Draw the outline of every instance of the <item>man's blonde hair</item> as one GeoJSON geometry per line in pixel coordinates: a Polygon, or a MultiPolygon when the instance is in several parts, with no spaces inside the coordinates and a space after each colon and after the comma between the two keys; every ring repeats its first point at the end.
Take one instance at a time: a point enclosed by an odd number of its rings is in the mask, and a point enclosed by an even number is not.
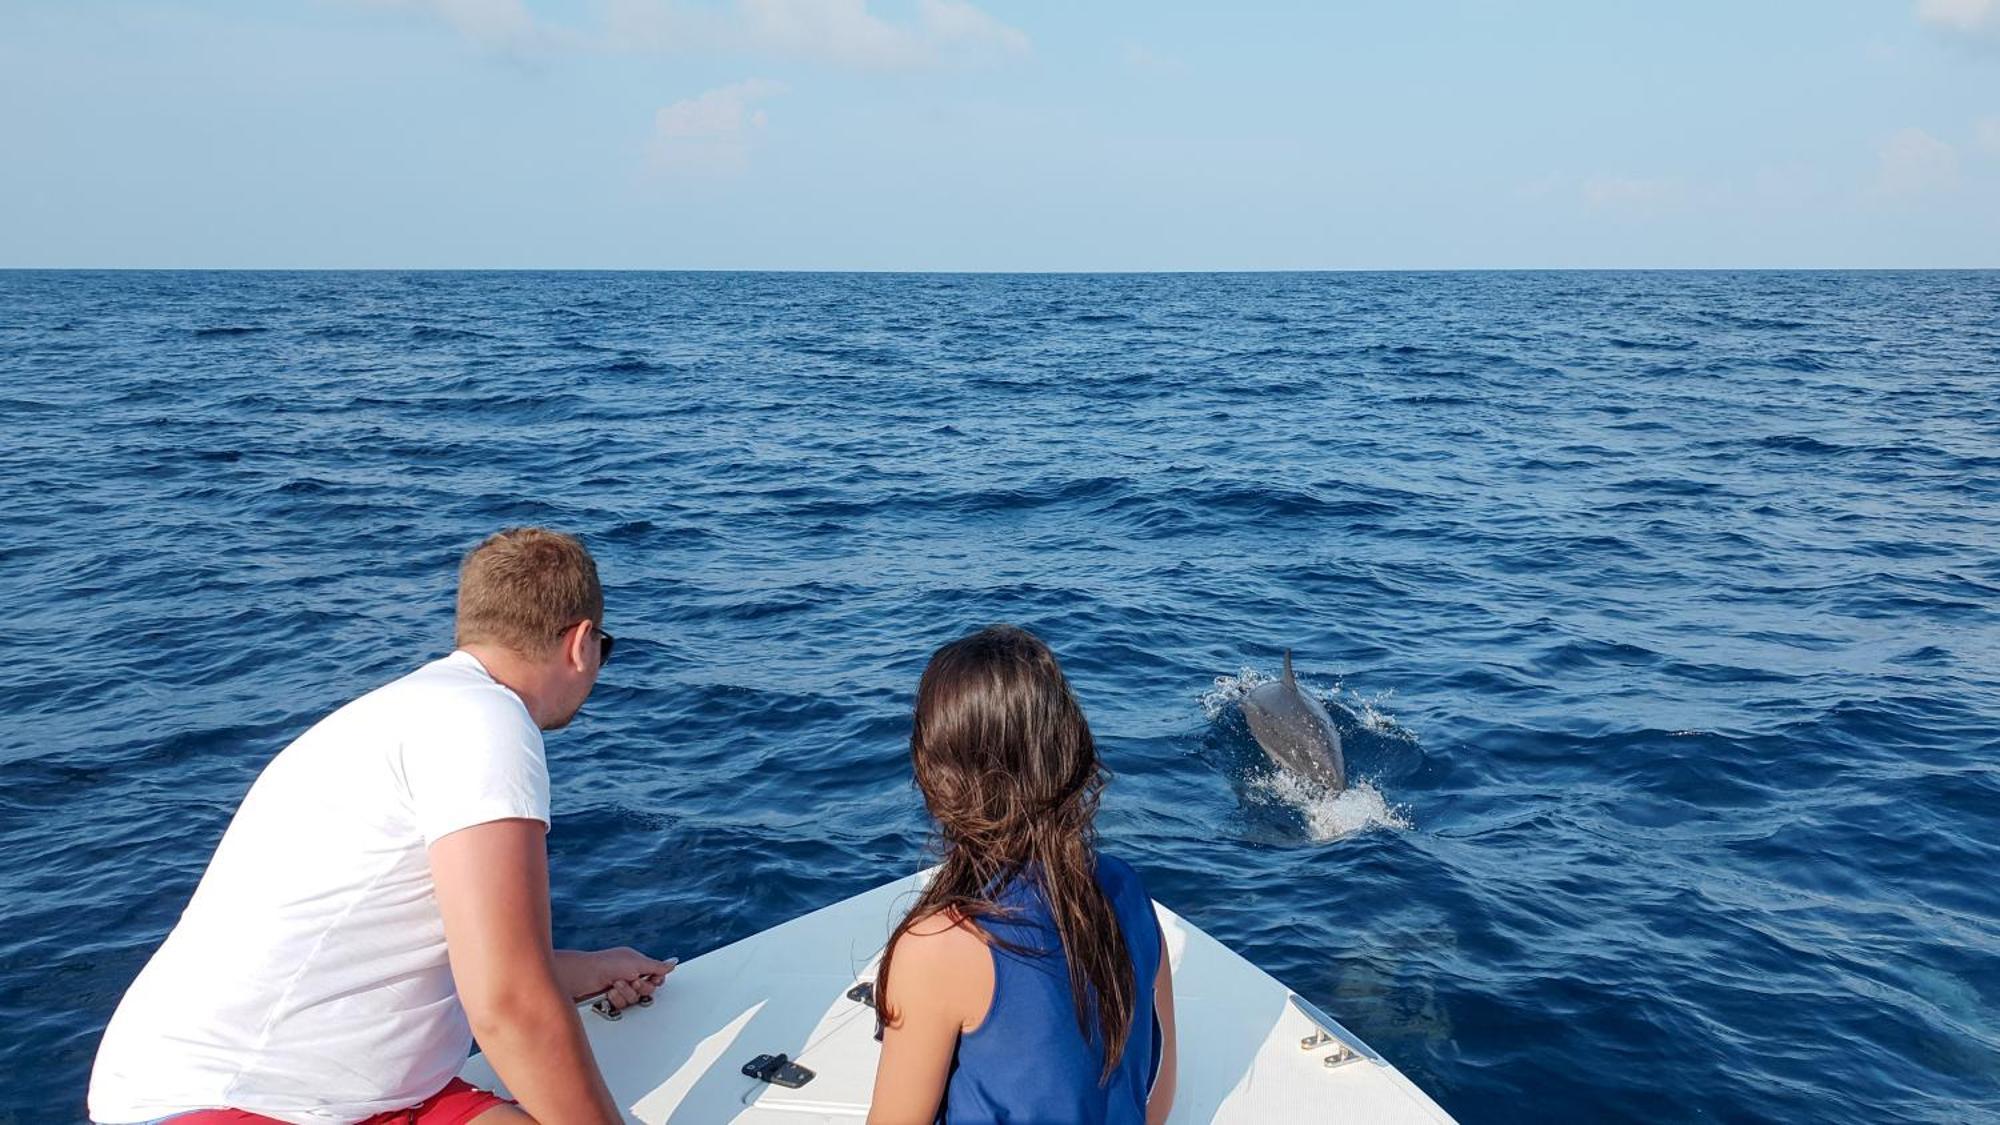
{"type": "Polygon", "coordinates": [[[586,618],[602,626],[603,596],[594,559],[575,537],[541,528],[510,528],[490,536],[466,555],[461,567],[457,604],[456,645],[496,644],[528,656],[543,656],[553,647],[561,633],[586,618]]]}

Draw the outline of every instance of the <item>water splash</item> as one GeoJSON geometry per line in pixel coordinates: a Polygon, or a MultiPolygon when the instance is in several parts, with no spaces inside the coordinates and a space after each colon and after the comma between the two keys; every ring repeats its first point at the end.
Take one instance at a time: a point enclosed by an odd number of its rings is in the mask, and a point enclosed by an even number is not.
{"type": "Polygon", "coordinates": [[[1257,686],[1273,681],[1275,677],[1245,666],[1234,675],[1223,675],[1215,677],[1213,687],[1199,696],[1199,704],[1207,721],[1213,723],[1223,718],[1230,708],[1257,686]]]}
{"type": "Polygon", "coordinates": [[[1347,707],[1353,714],[1361,728],[1371,733],[1412,743],[1416,741],[1414,733],[1400,725],[1397,720],[1382,707],[1394,693],[1393,687],[1365,697],[1350,689],[1344,689],[1337,683],[1330,694],[1320,693],[1323,702],[1329,702],[1347,707]]]}
{"type": "MultiPolygon", "coordinates": [[[[1313,842],[1327,842],[1373,828],[1408,830],[1414,826],[1406,806],[1393,805],[1371,781],[1355,778],[1345,791],[1334,793],[1324,786],[1280,769],[1260,769],[1247,779],[1247,788],[1255,800],[1286,807],[1298,814],[1313,842]]],[[[1415,734],[1402,727],[1382,706],[1393,691],[1363,696],[1337,681],[1323,688],[1300,676],[1301,686],[1327,707],[1339,726],[1350,726],[1377,736],[1415,743],[1415,734]]],[[[1236,674],[1216,676],[1212,687],[1199,697],[1199,705],[1210,724],[1224,721],[1251,690],[1278,677],[1253,668],[1241,667],[1236,674]]]]}
{"type": "Polygon", "coordinates": [[[1414,826],[1406,806],[1391,804],[1373,784],[1366,780],[1357,780],[1347,789],[1337,793],[1285,771],[1274,769],[1254,776],[1249,783],[1250,791],[1262,798],[1289,807],[1300,815],[1308,833],[1314,842],[1327,842],[1374,828],[1409,830],[1414,826]]]}

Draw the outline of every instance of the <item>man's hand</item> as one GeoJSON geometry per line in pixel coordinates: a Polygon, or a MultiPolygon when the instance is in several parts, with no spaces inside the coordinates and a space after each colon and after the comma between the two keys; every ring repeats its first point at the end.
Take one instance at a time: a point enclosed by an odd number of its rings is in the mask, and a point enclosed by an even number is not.
{"type": "Polygon", "coordinates": [[[624,1009],[653,994],[677,964],[676,959],[655,960],[627,946],[590,952],[559,950],[554,953],[557,977],[570,996],[577,1002],[602,993],[614,1009],[624,1009]]]}

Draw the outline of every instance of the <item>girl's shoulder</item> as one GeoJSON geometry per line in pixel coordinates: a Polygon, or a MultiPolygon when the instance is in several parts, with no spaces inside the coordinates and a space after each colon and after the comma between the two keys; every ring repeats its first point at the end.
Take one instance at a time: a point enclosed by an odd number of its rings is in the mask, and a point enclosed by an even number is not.
{"type": "Polygon", "coordinates": [[[917,918],[895,940],[893,948],[893,973],[889,983],[890,999],[899,1009],[907,1003],[936,1008],[971,1027],[982,1019],[992,997],[994,970],[991,950],[975,926],[953,911],[938,911],[917,918]]]}
{"type": "Polygon", "coordinates": [[[963,980],[969,970],[983,964],[990,969],[991,955],[986,941],[975,924],[952,909],[932,912],[914,919],[896,939],[893,948],[894,966],[898,977],[906,973],[917,981],[963,980]]]}
{"type": "Polygon", "coordinates": [[[957,911],[948,908],[931,912],[914,918],[896,939],[895,948],[899,960],[906,955],[927,958],[950,958],[972,947],[984,948],[984,943],[973,923],[957,911]]]}
{"type": "Polygon", "coordinates": [[[1144,879],[1135,868],[1123,860],[1099,851],[1097,858],[1097,878],[1107,897],[1115,901],[1128,895],[1139,896],[1150,902],[1150,895],[1146,890],[1144,879]]]}
{"type": "Polygon", "coordinates": [[[1097,854],[1099,879],[1139,883],[1143,882],[1137,870],[1124,860],[1100,850],[1097,854]]]}

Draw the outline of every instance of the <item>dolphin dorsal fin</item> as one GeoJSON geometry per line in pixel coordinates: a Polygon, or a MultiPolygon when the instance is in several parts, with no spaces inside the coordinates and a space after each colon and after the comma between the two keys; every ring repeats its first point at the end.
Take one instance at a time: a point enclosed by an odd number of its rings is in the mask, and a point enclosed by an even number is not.
{"type": "Polygon", "coordinates": [[[1282,677],[1285,684],[1296,687],[1296,683],[1293,671],[1291,649],[1284,651],[1282,677]]]}

